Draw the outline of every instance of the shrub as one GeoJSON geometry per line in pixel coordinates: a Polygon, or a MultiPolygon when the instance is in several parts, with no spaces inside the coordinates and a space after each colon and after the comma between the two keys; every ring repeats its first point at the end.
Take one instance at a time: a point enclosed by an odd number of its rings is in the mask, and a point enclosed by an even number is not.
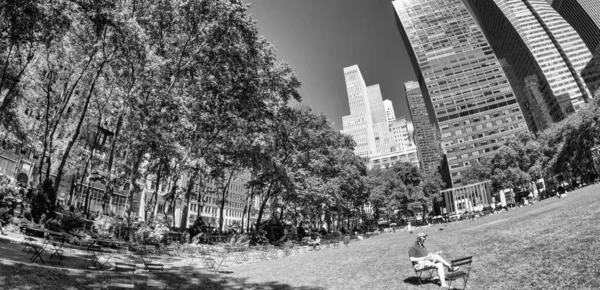
{"type": "Polygon", "coordinates": [[[61,219],[62,227],[65,232],[74,233],[84,229],[85,223],[82,217],[70,212],[67,212],[62,215],[61,219]]]}
{"type": "Polygon", "coordinates": [[[46,217],[45,216],[45,215],[48,209],[47,206],[48,202],[46,196],[41,192],[37,192],[39,193],[35,194],[32,200],[31,205],[31,215],[35,223],[42,223],[42,216],[46,217]]]}
{"type": "Polygon", "coordinates": [[[330,233],[329,233],[325,236],[321,238],[328,240],[339,239],[340,239],[341,235],[341,233],[337,232],[332,232],[330,233]]]}
{"type": "Polygon", "coordinates": [[[135,232],[136,239],[144,244],[154,244],[156,245],[160,243],[168,233],[170,230],[166,224],[164,220],[154,219],[143,225],[135,232]]]}
{"type": "Polygon", "coordinates": [[[205,233],[209,230],[208,229],[202,217],[198,216],[193,225],[189,228],[190,234],[190,236],[195,238],[197,236],[201,233],[205,233]]]}
{"type": "Polygon", "coordinates": [[[112,236],[115,227],[118,223],[118,222],[115,218],[106,216],[102,216],[97,218],[96,218],[94,222],[93,227],[100,236],[112,236]]]}
{"type": "Polygon", "coordinates": [[[53,219],[49,219],[45,221],[44,226],[47,230],[59,232],[62,231],[62,226],[60,220],[57,218],[53,219]]]}
{"type": "Polygon", "coordinates": [[[4,231],[7,233],[12,233],[17,234],[21,232],[20,228],[17,225],[10,223],[4,227],[4,231]]]}

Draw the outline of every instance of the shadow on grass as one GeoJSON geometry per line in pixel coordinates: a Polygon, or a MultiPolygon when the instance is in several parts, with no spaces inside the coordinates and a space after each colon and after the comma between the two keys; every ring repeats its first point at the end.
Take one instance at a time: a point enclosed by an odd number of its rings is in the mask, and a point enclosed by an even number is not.
{"type": "MultiPolygon", "coordinates": [[[[0,289],[100,289],[108,283],[129,283],[132,279],[132,275],[108,270],[91,270],[83,269],[85,251],[70,251],[61,267],[56,267],[55,263],[48,263],[50,251],[45,251],[43,255],[46,264],[30,263],[31,253],[22,251],[23,245],[11,240],[0,239],[0,289]]],[[[232,277],[236,270],[224,264],[217,274],[210,272],[205,268],[200,268],[196,265],[187,264],[166,269],[162,272],[147,273],[140,269],[133,275],[135,289],[147,289],[146,282],[163,283],[170,289],[239,290],[237,289],[262,290],[321,290],[326,288],[317,287],[295,286],[274,281],[269,281],[257,283],[248,281],[253,277],[232,277]]],[[[142,260],[134,259],[136,264],[140,264],[142,260]]],[[[181,259],[170,259],[173,263],[181,259]]]]}
{"type": "MultiPolygon", "coordinates": [[[[130,282],[132,275],[110,271],[87,271],[42,267],[35,265],[29,265],[3,260],[0,264],[0,284],[7,289],[99,289],[108,283],[119,282],[130,282]]],[[[218,290],[236,290],[240,289],[257,290],[324,290],[320,287],[294,286],[273,281],[258,283],[249,282],[247,278],[234,278],[221,273],[215,274],[195,270],[191,271],[181,269],[175,271],[167,271],[159,273],[145,273],[141,271],[136,272],[133,277],[135,289],[147,289],[146,281],[163,283],[170,289],[195,289],[218,290]]]]}
{"type": "Polygon", "coordinates": [[[421,279],[420,284],[419,282],[419,278],[415,276],[413,276],[405,279],[402,281],[406,284],[414,285],[416,286],[432,284],[439,285],[438,280],[428,279],[421,279]]]}

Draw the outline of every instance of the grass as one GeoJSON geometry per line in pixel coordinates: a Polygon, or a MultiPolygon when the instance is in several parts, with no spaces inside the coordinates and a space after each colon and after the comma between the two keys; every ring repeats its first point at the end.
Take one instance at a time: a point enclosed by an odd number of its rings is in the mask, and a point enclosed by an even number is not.
{"type": "MultiPolygon", "coordinates": [[[[450,259],[473,255],[473,267],[467,289],[600,289],[600,245],[599,241],[600,195],[600,185],[593,185],[570,193],[562,199],[548,199],[531,206],[520,208],[475,220],[449,224],[443,231],[438,231],[439,226],[418,230],[430,234],[426,245],[430,251],[443,250],[445,258],[450,259]]],[[[377,236],[351,244],[349,248],[329,249],[263,262],[224,268],[222,273],[215,275],[189,268],[184,268],[164,274],[159,279],[165,281],[173,289],[207,289],[211,290],[256,289],[300,290],[339,289],[439,289],[438,285],[430,283],[420,287],[413,284],[414,273],[408,260],[407,251],[416,238],[415,234],[399,232],[377,236]]],[[[0,289],[91,289],[114,274],[17,265],[2,259],[0,254],[0,289]]]]}

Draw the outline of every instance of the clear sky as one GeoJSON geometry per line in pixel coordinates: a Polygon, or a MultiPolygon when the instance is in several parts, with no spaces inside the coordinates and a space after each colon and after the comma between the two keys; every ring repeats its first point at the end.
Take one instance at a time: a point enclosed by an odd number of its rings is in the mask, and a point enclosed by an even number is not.
{"type": "Polygon", "coordinates": [[[350,114],[343,72],[343,68],[354,64],[358,65],[367,85],[380,84],[383,98],[392,100],[397,118],[403,116],[410,119],[404,92],[404,81],[416,80],[413,69],[397,27],[391,0],[243,0],[251,5],[249,12],[258,23],[261,33],[275,46],[278,60],[289,62],[303,84],[300,90],[303,102],[308,104],[314,111],[325,113],[335,128],[342,129],[342,116],[350,114]]]}

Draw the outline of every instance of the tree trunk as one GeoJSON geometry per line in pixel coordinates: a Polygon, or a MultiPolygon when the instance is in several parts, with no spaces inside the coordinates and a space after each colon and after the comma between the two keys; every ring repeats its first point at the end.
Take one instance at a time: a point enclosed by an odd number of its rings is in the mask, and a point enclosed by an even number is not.
{"type": "MultiPolygon", "coordinates": [[[[140,188],[137,182],[141,175],[139,171],[146,149],[145,147],[140,148],[137,154],[136,159],[132,167],[132,172],[130,178],[130,188],[128,196],[129,207],[128,214],[128,221],[130,227],[131,225],[131,214],[133,203],[133,199],[135,195],[140,192],[140,188]]],[[[138,204],[142,201],[138,200],[138,204]]]]}
{"type": "Polygon", "coordinates": [[[98,69],[94,78],[91,84],[87,94],[85,103],[79,120],[74,133],[66,148],[58,168],[57,171],[57,175],[55,179],[54,190],[56,192],[58,192],[59,185],[61,181],[63,173],[64,167],[65,167],[71,151],[74,145],[78,140],[81,129],[82,124],[85,119],[90,101],[95,88],[96,83],[103,69],[105,62],[103,62],[98,69]]]}
{"type": "Polygon", "coordinates": [[[270,184],[264,199],[263,200],[260,207],[258,215],[256,225],[260,224],[266,203],[268,201],[269,197],[270,194],[273,187],[273,182],[274,184],[273,180],[270,184]]]}
{"type": "MultiPolygon", "coordinates": [[[[90,174],[92,173],[92,168],[93,160],[95,152],[95,149],[97,145],[97,141],[99,137],[99,129],[98,129],[95,135],[94,134],[94,139],[92,144],[92,148],[90,149],[89,164],[90,170],[90,174]]],[[[89,197],[91,189],[91,183],[90,176],[88,178],[88,184],[86,189],[85,190],[85,198],[84,213],[89,216],[89,197]]],[[[99,120],[97,128],[99,128],[101,122],[100,120],[99,120]]]]}
{"type": "Polygon", "coordinates": [[[114,191],[114,187],[112,179],[112,170],[114,159],[115,148],[120,132],[123,121],[123,113],[121,113],[118,118],[115,133],[113,139],[111,143],[111,149],[109,154],[109,158],[108,162],[107,171],[108,176],[106,181],[107,185],[107,189],[104,196],[103,201],[103,209],[106,214],[107,208],[110,209],[112,200],[112,196],[114,191]]]}
{"type": "Polygon", "coordinates": [[[188,179],[186,193],[185,198],[186,196],[186,202],[183,204],[181,220],[180,221],[180,227],[181,229],[185,229],[187,228],[188,216],[189,208],[193,190],[194,188],[195,181],[197,178],[199,168],[192,168],[190,171],[188,179]]]}
{"type": "Polygon", "coordinates": [[[76,176],[72,176],[71,184],[70,188],[69,193],[68,205],[71,206],[73,201],[73,197],[76,186],[76,182],[79,177],[79,171],[78,171],[76,176]]]}
{"type": "Polygon", "coordinates": [[[227,180],[226,184],[225,184],[221,194],[222,198],[220,201],[219,216],[219,231],[223,232],[224,222],[224,209],[227,199],[227,194],[230,183],[236,171],[235,168],[233,171],[232,169],[227,180]]]}
{"type": "Polygon", "coordinates": [[[150,199],[151,213],[150,218],[154,218],[155,216],[155,211],[157,207],[158,203],[158,192],[160,187],[160,183],[162,176],[162,164],[159,164],[159,167],[157,171],[156,181],[155,185],[156,187],[154,192],[150,199]]]}

